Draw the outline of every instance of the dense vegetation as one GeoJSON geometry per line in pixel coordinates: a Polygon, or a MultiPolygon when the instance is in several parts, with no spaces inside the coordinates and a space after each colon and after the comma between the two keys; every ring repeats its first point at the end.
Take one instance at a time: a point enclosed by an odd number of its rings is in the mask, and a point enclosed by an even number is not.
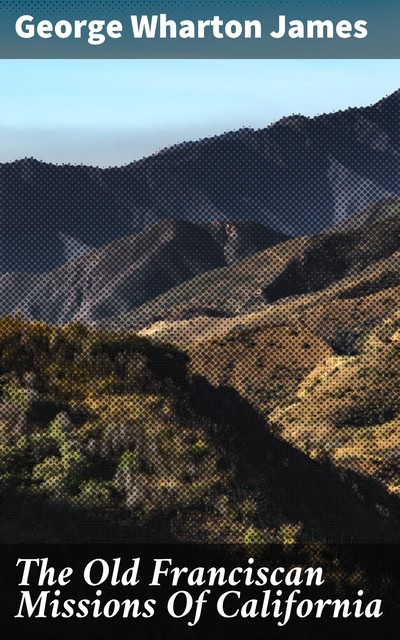
{"type": "Polygon", "coordinates": [[[123,528],[136,527],[180,540],[239,543],[246,545],[328,539],[392,539],[397,529],[396,519],[382,520],[367,500],[361,501],[329,467],[312,461],[269,433],[261,416],[232,388],[211,386],[205,379],[189,372],[187,355],[173,346],[157,344],[131,333],[111,333],[78,325],[54,328],[41,323],[24,321],[19,318],[3,318],[0,323],[0,426],[1,430],[0,473],[2,495],[14,496],[15,504],[23,498],[31,504],[53,505],[73,513],[89,514],[123,528]]]}
{"type": "Polygon", "coordinates": [[[303,450],[311,457],[328,457],[340,468],[353,469],[360,473],[377,479],[393,494],[400,495],[400,400],[398,391],[400,384],[400,313],[395,312],[373,330],[367,333],[356,342],[354,355],[335,355],[323,361],[301,382],[290,406],[276,409],[269,418],[276,427],[280,429],[285,438],[303,450]]]}
{"type": "MultiPolygon", "coordinates": [[[[281,523],[282,529],[271,527],[274,517],[263,515],[256,490],[239,482],[234,453],[226,451],[222,413],[215,422],[199,405],[209,392],[208,386],[190,378],[186,368],[187,356],[173,347],[152,345],[148,340],[129,333],[113,335],[76,325],[54,329],[44,324],[25,322],[19,319],[5,318],[0,323],[1,425],[0,471],[3,490],[12,487],[19,493],[43,497],[60,505],[86,510],[128,525],[134,523],[149,526],[184,539],[242,541],[291,536],[291,523],[281,523]]],[[[293,535],[301,529],[296,523],[293,527],[293,535]]],[[[228,440],[234,438],[234,426],[228,440]]]]}

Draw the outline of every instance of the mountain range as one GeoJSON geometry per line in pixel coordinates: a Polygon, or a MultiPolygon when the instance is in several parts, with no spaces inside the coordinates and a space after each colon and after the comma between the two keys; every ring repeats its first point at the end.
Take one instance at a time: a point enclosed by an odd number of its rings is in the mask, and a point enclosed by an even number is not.
{"type": "Polygon", "coordinates": [[[193,142],[185,142],[125,166],[101,169],[94,167],[46,164],[33,159],[25,159],[0,165],[0,210],[2,218],[2,240],[1,271],[38,272],[51,270],[65,262],[65,235],[77,244],[97,248],[113,240],[142,230],[160,219],[178,219],[196,223],[220,220],[229,223],[239,220],[252,220],[290,235],[301,235],[318,232],[374,201],[400,192],[398,161],[400,148],[399,127],[400,92],[398,91],[374,105],[311,118],[295,115],[284,118],[264,129],[243,129],[193,142]]]}
{"type": "MultiPolygon", "coordinates": [[[[249,551],[273,541],[284,545],[320,541],[394,542],[400,540],[400,368],[400,238],[399,91],[373,106],[314,118],[290,116],[261,131],[245,130],[174,147],[126,167],[111,169],[57,166],[26,160],[0,166],[2,217],[2,272],[0,276],[0,499],[7,505],[24,502],[42,534],[43,514],[60,508],[64,523],[83,515],[111,524],[128,535],[139,529],[177,540],[195,542],[234,542],[249,551]]],[[[14,514],[5,528],[12,532],[14,514]]]]}

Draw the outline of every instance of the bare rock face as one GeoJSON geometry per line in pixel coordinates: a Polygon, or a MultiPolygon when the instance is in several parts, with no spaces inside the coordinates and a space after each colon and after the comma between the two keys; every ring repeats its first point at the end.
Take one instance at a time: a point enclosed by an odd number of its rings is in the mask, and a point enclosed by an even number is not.
{"type": "Polygon", "coordinates": [[[335,201],[335,226],[340,227],[342,223],[346,224],[347,221],[352,218],[353,214],[362,209],[371,203],[375,203],[385,198],[390,198],[393,194],[388,191],[377,182],[368,178],[359,175],[357,172],[346,168],[333,158],[328,173],[328,178],[331,184],[332,191],[335,201]]]}

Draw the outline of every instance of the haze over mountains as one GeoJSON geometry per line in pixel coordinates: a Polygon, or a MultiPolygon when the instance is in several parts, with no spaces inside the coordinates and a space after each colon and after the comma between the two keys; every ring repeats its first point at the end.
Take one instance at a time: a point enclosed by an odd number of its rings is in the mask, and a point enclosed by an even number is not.
{"type": "Polygon", "coordinates": [[[318,232],[371,202],[400,192],[400,177],[398,162],[400,148],[399,127],[400,91],[370,107],[358,108],[313,118],[291,115],[262,130],[245,129],[194,142],[180,144],[121,168],[100,169],[82,166],[56,166],[28,159],[0,165],[2,231],[1,268],[3,272],[28,271],[49,271],[65,262],[65,234],[80,246],[99,247],[115,239],[140,231],[160,219],[171,218],[190,222],[252,220],[291,235],[301,235],[318,232]]]}

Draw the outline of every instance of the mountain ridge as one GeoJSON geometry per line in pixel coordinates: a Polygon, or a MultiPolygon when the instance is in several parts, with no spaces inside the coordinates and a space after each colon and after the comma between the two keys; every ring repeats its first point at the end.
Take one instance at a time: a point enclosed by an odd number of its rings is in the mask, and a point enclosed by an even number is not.
{"type": "MultiPolygon", "coordinates": [[[[400,217],[386,218],[387,208],[392,212],[391,199],[386,207],[378,208],[380,219],[376,219],[372,224],[347,230],[331,229],[321,234],[295,238],[257,253],[232,266],[224,267],[198,275],[192,280],[182,284],[140,307],[130,319],[131,325],[141,329],[161,320],[182,320],[206,314],[214,309],[227,317],[247,312],[269,303],[283,302],[285,298],[320,291],[347,277],[359,278],[365,269],[395,253],[400,247],[400,217]]],[[[386,269],[396,270],[395,264],[387,263],[386,269]]]]}
{"type": "MultiPolygon", "coordinates": [[[[23,160],[0,165],[0,208],[3,219],[3,238],[2,271],[44,271],[60,266],[64,259],[64,249],[60,233],[74,238],[77,242],[96,247],[144,228],[161,218],[174,218],[206,222],[217,218],[231,222],[241,219],[254,220],[293,236],[318,232],[334,223],[339,215],[330,173],[333,161],[339,163],[350,176],[357,175],[369,185],[371,196],[400,193],[399,160],[400,145],[398,131],[399,96],[397,92],[373,105],[310,118],[291,116],[260,130],[247,129],[189,143],[183,143],[125,166],[100,169],[93,167],[48,164],[33,160],[23,160]]],[[[347,184],[346,209],[348,215],[367,203],[362,193],[356,194],[351,176],[347,184]]]]}
{"type": "Polygon", "coordinates": [[[285,239],[285,235],[253,222],[239,221],[234,226],[215,221],[209,224],[198,224],[176,220],[160,220],[137,234],[114,240],[102,248],[89,250],[55,270],[39,274],[11,273],[0,275],[0,313],[6,314],[18,311],[25,317],[56,323],[102,321],[117,314],[132,312],[144,302],[200,273],[221,266],[232,264],[262,247],[273,245],[285,239]]]}

